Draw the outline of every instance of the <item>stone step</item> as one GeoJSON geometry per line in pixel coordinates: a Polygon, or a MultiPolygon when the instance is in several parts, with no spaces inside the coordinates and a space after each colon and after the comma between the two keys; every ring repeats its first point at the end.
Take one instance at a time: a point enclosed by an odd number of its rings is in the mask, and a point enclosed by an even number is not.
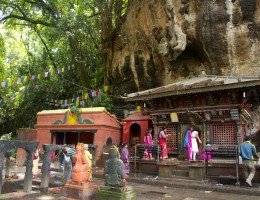
{"type": "Polygon", "coordinates": [[[178,169],[172,173],[176,176],[190,177],[189,176],[189,171],[187,170],[178,170],[178,169]]]}
{"type": "Polygon", "coordinates": [[[199,184],[204,183],[209,181],[207,180],[197,180],[191,179],[187,176],[182,176],[174,175],[169,178],[172,180],[174,180],[174,182],[187,183],[195,183],[199,184]]]}
{"type": "Polygon", "coordinates": [[[187,170],[188,171],[189,170],[189,166],[187,165],[177,165],[177,169],[180,170],[187,170]]]}
{"type": "MultiPolygon", "coordinates": [[[[37,179],[33,179],[32,184],[32,191],[38,191],[40,188],[41,181],[38,177],[37,179]]],[[[22,190],[24,186],[24,183],[23,180],[19,186],[19,190],[20,188],[22,190]]]]}

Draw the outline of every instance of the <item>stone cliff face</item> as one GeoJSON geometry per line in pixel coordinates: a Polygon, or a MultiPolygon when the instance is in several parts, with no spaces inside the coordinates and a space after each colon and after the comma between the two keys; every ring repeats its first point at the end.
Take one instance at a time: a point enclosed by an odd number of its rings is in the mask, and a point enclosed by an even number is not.
{"type": "Polygon", "coordinates": [[[260,0],[132,0],[129,6],[125,21],[120,28],[115,32],[113,40],[113,46],[106,54],[107,63],[106,70],[106,78],[108,83],[112,84],[113,92],[122,95],[125,93],[134,92],[179,81],[193,75],[199,75],[202,69],[205,69],[207,74],[226,75],[258,76],[260,72],[260,0]]]}

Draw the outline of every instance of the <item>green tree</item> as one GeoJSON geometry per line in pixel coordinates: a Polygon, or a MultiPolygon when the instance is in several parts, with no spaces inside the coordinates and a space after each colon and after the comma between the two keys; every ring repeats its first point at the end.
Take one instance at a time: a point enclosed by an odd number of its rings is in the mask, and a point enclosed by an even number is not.
{"type": "MultiPolygon", "coordinates": [[[[52,75],[48,78],[25,82],[21,85],[14,84],[8,87],[0,88],[1,92],[0,98],[4,99],[5,103],[0,109],[0,131],[3,133],[14,131],[21,127],[33,127],[36,119],[36,113],[44,109],[53,109],[52,105],[48,104],[46,99],[65,99],[71,97],[75,94],[87,92],[90,89],[99,88],[106,82],[104,77],[105,71],[109,70],[109,62],[107,55],[107,49],[112,47],[114,36],[117,34],[119,25],[123,22],[127,7],[129,1],[119,0],[63,0],[49,1],[39,0],[35,1],[29,0],[0,0],[0,24],[1,28],[0,37],[0,66],[0,81],[10,80],[12,82],[18,77],[37,75],[50,69],[52,75]],[[74,66],[75,70],[59,75],[55,74],[54,71],[67,66],[74,66]]],[[[102,94],[100,99],[96,99],[92,105],[103,105],[104,96],[102,94]]],[[[110,110],[110,100],[106,99],[105,107],[110,110]]]]}
{"type": "Polygon", "coordinates": [[[113,107],[112,100],[109,96],[109,95],[103,92],[100,92],[99,96],[97,98],[96,97],[92,103],[92,107],[105,107],[107,111],[112,112],[113,107]]]}

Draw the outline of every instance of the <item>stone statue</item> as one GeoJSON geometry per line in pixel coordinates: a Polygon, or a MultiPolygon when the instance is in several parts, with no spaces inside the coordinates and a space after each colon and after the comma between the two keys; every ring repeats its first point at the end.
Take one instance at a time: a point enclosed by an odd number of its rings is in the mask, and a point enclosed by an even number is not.
{"type": "Polygon", "coordinates": [[[78,143],[76,147],[76,154],[74,157],[75,164],[72,170],[72,181],[79,182],[83,182],[92,181],[92,172],[90,164],[88,163],[84,154],[84,144],[78,143]]]}
{"type": "Polygon", "coordinates": [[[82,119],[80,109],[76,106],[74,106],[70,108],[64,115],[64,116],[63,120],[57,120],[51,124],[66,124],[64,123],[72,124],[76,124],[77,120],[79,124],[93,124],[94,122],[88,119],[84,119],[84,120],[82,119]]]}
{"type": "Polygon", "coordinates": [[[78,143],[76,147],[76,154],[73,158],[75,162],[75,164],[72,170],[72,180],[68,180],[65,185],[63,190],[63,194],[66,198],[73,199],[87,199],[91,200],[96,199],[96,193],[98,189],[98,186],[93,182],[92,181],[92,174],[91,165],[87,162],[86,157],[84,153],[84,144],[80,143],[78,143]]]}
{"type": "Polygon", "coordinates": [[[106,177],[105,185],[110,186],[118,186],[122,187],[126,186],[126,182],[124,178],[125,177],[124,166],[124,165],[121,159],[120,160],[120,156],[118,148],[114,145],[112,145],[109,151],[110,159],[105,162],[105,174],[107,174],[107,179],[106,177]]]}

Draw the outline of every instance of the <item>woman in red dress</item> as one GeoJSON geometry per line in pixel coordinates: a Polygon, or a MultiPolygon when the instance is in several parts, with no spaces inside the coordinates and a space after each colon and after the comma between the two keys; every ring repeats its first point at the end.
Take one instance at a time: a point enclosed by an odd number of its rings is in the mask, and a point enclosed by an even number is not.
{"type": "Polygon", "coordinates": [[[167,129],[164,127],[163,126],[160,132],[159,131],[158,142],[159,143],[161,150],[160,159],[164,160],[168,158],[168,153],[166,143],[166,139],[169,135],[170,137],[170,134],[167,134],[167,129]]]}

